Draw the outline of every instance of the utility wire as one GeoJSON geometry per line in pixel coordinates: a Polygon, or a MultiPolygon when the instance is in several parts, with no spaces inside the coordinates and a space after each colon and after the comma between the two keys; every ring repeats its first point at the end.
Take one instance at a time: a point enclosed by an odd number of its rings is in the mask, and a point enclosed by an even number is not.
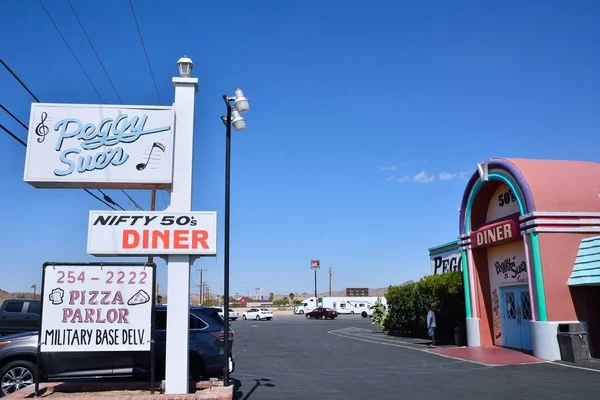
{"type": "Polygon", "coordinates": [[[14,139],[26,147],[27,145],[23,140],[18,137],[3,125],[1,124],[0,123],[0,128],[2,129],[14,139]]]}
{"type": "Polygon", "coordinates": [[[141,211],[144,211],[142,207],[126,192],[122,189],[121,190],[126,196],[132,202],[135,207],[141,211]]]}
{"type": "Polygon", "coordinates": [[[105,103],[103,99],[98,90],[87,73],[78,59],[62,33],[48,11],[44,5],[42,0],[39,0],[39,2],[43,8],[52,23],[64,42],[71,53],[73,57],[79,66],[91,85],[102,102],[105,103]]]}
{"type": "Polygon", "coordinates": [[[39,104],[40,101],[29,89],[24,83],[12,70],[0,57],[0,63],[4,64],[3,65],[21,85],[39,104]]]}
{"type": "Polygon", "coordinates": [[[105,201],[120,208],[121,210],[126,211],[126,210],[117,203],[109,196],[101,190],[99,188],[98,190],[103,196],[105,201]]]}
{"type": "Polygon", "coordinates": [[[0,108],[1,108],[8,114],[16,121],[27,130],[28,130],[28,128],[22,121],[6,108],[1,104],[0,103],[0,108]]]}
{"type": "MultiPolygon", "coordinates": [[[[27,147],[27,144],[22,140],[18,137],[11,131],[1,124],[0,123],[0,128],[2,129],[14,139],[24,146],[25,147],[27,147]]],[[[94,194],[87,189],[82,189],[92,196],[103,203],[110,208],[114,210],[116,210],[115,208],[94,194]]]]}
{"type": "Polygon", "coordinates": [[[157,85],[151,65],[149,59],[147,52],[142,35],[137,19],[132,1],[133,0],[129,0],[133,16],[138,32],[144,52],[148,66],[150,71],[155,88],[159,101],[160,104],[162,104],[162,101],[157,85]]]}
{"type": "Polygon", "coordinates": [[[119,100],[121,104],[124,104],[116,88],[100,58],[87,33],[80,19],[71,2],[71,0],[67,0],[71,9],[81,28],[87,40],[95,54],[97,59],[113,89],[119,100]]]}
{"type": "MultiPolygon", "coordinates": [[[[112,87],[120,103],[123,104],[122,100],[99,55],[91,41],[91,40],[70,0],[67,0],[71,9],[81,28],[100,65],[112,87]]],[[[59,34],[82,70],[103,104],[106,103],[91,80],[91,79],[76,56],[68,43],[41,0],[39,0],[40,3],[59,34]]],[[[122,190],[138,209],[141,209],[137,203],[123,190],[122,190]]],[[[110,199],[107,195],[103,194],[105,200],[107,197],[110,199]]],[[[122,207],[117,204],[118,207],[122,208],[122,207]]]]}
{"type": "MultiPolygon", "coordinates": [[[[82,189],[86,192],[95,198],[103,203],[110,208],[116,211],[117,211],[113,206],[109,204],[105,201],[93,193],[91,192],[87,189],[82,189]]],[[[122,210],[122,206],[121,208],[117,203],[117,207],[118,205],[122,210]]]]}
{"type": "MultiPolygon", "coordinates": [[[[36,101],[36,102],[40,102],[38,98],[34,95],[24,82],[18,77],[2,59],[0,61],[4,66],[36,101]]],[[[0,128],[2,129],[14,139],[24,146],[27,147],[26,143],[11,131],[1,124],[0,123],[0,128]]],[[[110,208],[116,211],[116,209],[112,206],[97,196],[87,189],[82,189],[87,193],[103,203],[110,208]]],[[[28,131],[28,127],[24,124],[11,112],[2,105],[2,109],[4,110],[21,124],[28,131]]],[[[123,208],[119,206],[121,209],[123,208]]]]}

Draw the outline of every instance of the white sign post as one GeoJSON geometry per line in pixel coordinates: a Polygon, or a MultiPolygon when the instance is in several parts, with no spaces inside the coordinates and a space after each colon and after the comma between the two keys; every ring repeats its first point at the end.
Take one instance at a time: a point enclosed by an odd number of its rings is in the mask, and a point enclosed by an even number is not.
{"type": "Polygon", "coordinates": [[[42,290],[42,314],[39,340],[41,352],[151,351],[154,283],[154,265],[99,264],[65,264],[55,265],[47,262],[44,266],[44,276],[42,290]]]}
{"type": "Polygon", "coordinates": [[[164,219],[168,214],[178,219],[198,217],[198,230],[191,224],[180,229],[149,221],[152,231],[133,225],[127,232],[118,225],[89,226],[90,242],[88,248],[95,255],[167,255],[168,281],[167,289],[169,308],[167,315],[166,358],[166,394],[188,394],[189,291],[191,256],[216,255],[216,213],[192,213],[194,106],[195,94],[198,90],[198,79],[189,77],[193,62],[185,56],[178,61],[181,77],[174,77],[175,99],[172,107],[59,104],[32,104],[24,177],[24,181],[38,188],[81,188],[132,189],[159,188],[171,191],[171,203],[164,213],[130,213],[116,214],[117,219],[127,216],[164,219]]]}
{"type": "Polygon", "coordinates": [[[58,104],[33,103],[31,107],[30,120],[24,177],[24,181],[38,188],[153,188],[160,184],[165,188],[170,187],[173,173],[173,137],[174,115],[172,107],[58,104]]]}
{"type": "MultiPolygon", "coordinates": [[[[165,394],[177,394],[188,393],[189,387],[188,379],[189,353],[188,347],[189,341],[189,310],[190,306],[189,291],[191,260],[189,255],[181,255],[173,254],[168,256],[167,266],[168,270],[167,283],[168,308],[167,319],[165,389],[165,394]]],[[[192,188],[194,117],[195,94],[198,90],[198,79],[189,77],[176,77],[172,79],[175,89],[174,109],[177,120],[175,131],[175,155],[173,169],[173,180],[171,192],[171,203],[166,210],[170,212],[190,212],[192,205],[192,188]]]]}

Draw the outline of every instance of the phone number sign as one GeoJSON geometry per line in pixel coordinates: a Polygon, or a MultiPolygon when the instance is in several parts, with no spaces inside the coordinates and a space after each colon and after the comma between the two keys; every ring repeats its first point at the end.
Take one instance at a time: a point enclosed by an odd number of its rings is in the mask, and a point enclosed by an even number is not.
{"type": "Polygon", "coordinates": [[[216,212],[129,212],[90,211],[88,231],[88,253],[93,255],[110,256],[168,255],[173,254],[214,256],[217,252],[217,219],[216,212]]]}
{"type": "Polygon", "coordinates": [[[153,264],[139,265],[61,265],[45,264],[42,297],[43,303],[40,336],[40,352],[114,351],[150,351],[151,341],[154,269],[153,264]]]}

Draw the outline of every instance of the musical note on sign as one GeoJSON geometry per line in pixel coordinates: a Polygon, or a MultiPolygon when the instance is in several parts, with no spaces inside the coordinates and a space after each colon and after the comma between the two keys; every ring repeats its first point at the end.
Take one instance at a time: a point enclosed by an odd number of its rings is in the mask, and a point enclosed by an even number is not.
{"type": "Polygon", "coordinates": [[[141,163],[137,164],[136,169],[139,171],[143,171],[147,166],[149,162],[152,155],[154,149],[157,148],[165,152],[165,147],[162,143],[154,142],[151,148],[147,159],[145,163],[141,163]]]}
{"type": "Polygon", "coordinates": [[[37,139],[38,143],[42,143],[45,139],[46,135],[48,135],[49,131],[49,129],[45,124],[45,122],[47,118],[48,117],[46,112],[42,112],[41,117],[41,122],[37,125],[35,129],[35,133],[39,136],[37,139]]]}

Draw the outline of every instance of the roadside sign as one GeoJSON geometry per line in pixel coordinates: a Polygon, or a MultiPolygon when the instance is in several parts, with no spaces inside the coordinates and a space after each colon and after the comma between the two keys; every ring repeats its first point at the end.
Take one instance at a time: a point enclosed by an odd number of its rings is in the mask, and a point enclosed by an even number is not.
{"type": "Polygon", "coordinates": [[[311,270],[321,269],[320,268],[320,261],[318,260],[311,260],[311,270]]]}
{"type": "Polygon", "coordinates": [[[217,219],[216,212],[176,212],[156,211],[148,212],[140,211],[122,212],[90,211],[89,216],[87,254],[106,256],[125,256],[130,255],[137,256],[178,254],[212,256],[217,254],[217,219]]]}
{"type": "Polygon", "coordinates": [[[174,112],[172,106],[139,106],[115,105],[33,103],[31,107],[28,140],[25,161],[24,181],[38,188],[153,188],[160,184],[163,188],[170,188],[173,180],[174,132],[174,112]]]}
{"type": "Polygon", "coordinates": [[[41,325],[39,339],[39,352],[85,352],[108,351],[150,351],[153,338],[153,308],[155,301],[155,264],[151,263],[45,263],[43,269],[41,325]]]}

